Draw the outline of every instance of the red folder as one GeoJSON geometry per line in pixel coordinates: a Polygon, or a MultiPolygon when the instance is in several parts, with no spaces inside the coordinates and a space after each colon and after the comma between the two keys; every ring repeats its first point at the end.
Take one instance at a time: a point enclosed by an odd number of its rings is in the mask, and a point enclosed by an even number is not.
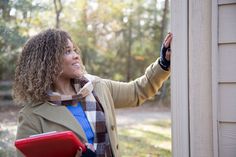
{"type": "Polygon", "coordinates": [[[54,132],[35,135],[31,136],[27,138],[21,139],[15,141],[15,146],[27,157],[74,157],[77,151],[81,147],[83,152],[87,151],[85,146],[73,132],[69,131],[65,131],[63,132],[54,132]]]}

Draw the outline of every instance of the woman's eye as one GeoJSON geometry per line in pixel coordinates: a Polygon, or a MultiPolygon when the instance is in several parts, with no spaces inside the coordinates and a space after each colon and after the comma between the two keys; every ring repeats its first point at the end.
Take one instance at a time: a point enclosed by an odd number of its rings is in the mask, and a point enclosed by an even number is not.
{"type": "Polygon", "coordinates": [[[68,50],[63,54],[67,55],[71,53],[73,51],[69,50],[68,50]]]}
{"type": "Polygon", "coordinates": [[[77,50],[78,49],[69,49],[63,54],[68,55],[74,52],[75,53],[79,54],[77,50]]]}

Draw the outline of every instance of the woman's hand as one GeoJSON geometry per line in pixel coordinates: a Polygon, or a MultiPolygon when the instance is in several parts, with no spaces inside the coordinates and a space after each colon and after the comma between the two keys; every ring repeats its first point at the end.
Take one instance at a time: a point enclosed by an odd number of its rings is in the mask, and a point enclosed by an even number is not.
{"type": "Polygon", "coordinates": [[[95,149],[93,145],[89,143],[85,143],[86,147],[94,152],[95,152],[95,149]]]}
{"type": "Polygon", "coordinates": [[[82,148],[80,146],[80,149],[78,149],[76,154],[75,157],[81,157],[82,155],[82,148]]]}
{"type": "Polygon", "coordinates": [[[169,32],[165,38],[164,42],[163,42],[161,50],[159,63],[164,70],[169,70],[171,57],[171,44],[173,36],[173,34],[169,32]]]}
{"type": "Polygon", "coordinates": [[[170,31],[165,38],[164,43],[163,41],[163,45],[166,49],[167,48],[166,54],[165,55],[165,59],[169,61],[170,61],[171,57],[171,47],[170,49],[172,40],[173,36],[173,35],[170,31]]]}
{"type": "MultiPolygon", "coordinates": [[[[90,157],[95,156],[96,156],[95,151],[95,149],[93,145],[89,143],[85,143],[86,147],[87,147],[87,151],[85,152],[83,153],[85,153],[84,156],[92,156],[90,157]]],[[[75,156],[76,157],[80,157],[84,154],[82,154],[82,149],[81,147],[78,151],[77,149],[77,152],[75,156]]]]}

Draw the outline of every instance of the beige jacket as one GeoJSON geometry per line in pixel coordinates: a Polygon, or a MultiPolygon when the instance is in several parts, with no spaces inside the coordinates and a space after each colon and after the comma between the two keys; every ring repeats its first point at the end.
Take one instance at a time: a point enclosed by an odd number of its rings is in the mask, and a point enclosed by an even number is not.
{"type": "MultiPolygon", "coordinates": [[[[109,137],[112,145],[112,149],[115,157],[119,157],[119,149],[117,131],[116,121],[115,114],[115,108],[129,107],[133,107],[137,106],[141,104],[148,98],[154,95],[161,86],[163,82],[168,78],[170,72],[162,70],[157,61],[156,61],[147,68],[145,74],[139,78],[133,81],[126,83],[108,80],[99,78],[94,76],[93,86],[94,84],[94,90],[100,101],[103,107],[105,114],[109,137]]],[[[17,139],[25,138],[31,135],[36,134],[53,131],[59,131],[72,130],[82,141],[87,141],[86,136],[82,129],[70,112],[65,106],[54,106],[49,103],[40,103],[36,104],[32,104],[26,105],[19,113],[17,133],[17,139]]],[[[21,156],[18,151],[19,156],[21,156]]]]}

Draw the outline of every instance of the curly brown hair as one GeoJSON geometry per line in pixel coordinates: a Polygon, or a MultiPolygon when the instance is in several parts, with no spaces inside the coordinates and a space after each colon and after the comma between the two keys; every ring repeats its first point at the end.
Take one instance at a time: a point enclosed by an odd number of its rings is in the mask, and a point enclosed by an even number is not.
{"type": "Polygon", "coordinates": [[[19,104],[28,103],[45,102],[47,99],[47,92],[52,89],[53,81],[60,75],[61,71],[60,63],[63,54],[65,53],[68,39],[73,42],[70,35],[65,31],[57,29],[48,29],[44,31],[29,39],[24,46],[22,52],[19,57],[16,68],[15,73],[15,77],[13,89],[13,97],[15,102],[19,104]]]}

